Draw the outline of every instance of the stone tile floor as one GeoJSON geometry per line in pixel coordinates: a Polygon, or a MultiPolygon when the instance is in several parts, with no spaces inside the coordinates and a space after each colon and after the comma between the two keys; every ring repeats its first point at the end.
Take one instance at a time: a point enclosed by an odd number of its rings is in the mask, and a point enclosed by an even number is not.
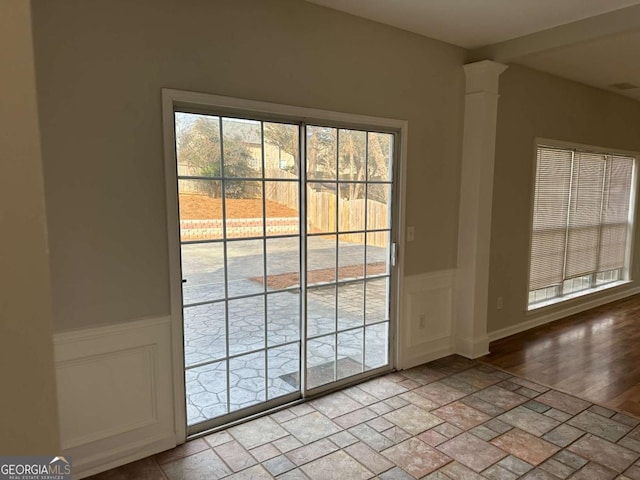
{"type": "Polygon", "coordinates": [[[452,356],[411,369],[390,374],[300,405],[189,442],[174,449],[95,476],[94,480],[137,479],[193,480],[225,478],[234,479],[347,479],[510,480],[519,478],[531,480],[583,479],[588,480],[640,480],[640,420],[458,356],[452,356]]]}

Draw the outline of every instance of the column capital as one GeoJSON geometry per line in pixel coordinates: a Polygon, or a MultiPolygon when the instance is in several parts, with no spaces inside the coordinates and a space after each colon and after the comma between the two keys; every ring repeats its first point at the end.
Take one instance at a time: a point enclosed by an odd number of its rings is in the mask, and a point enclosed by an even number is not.
{"type": "Polygon", "coordinates": [[[480,61],[463,65],[466,77],[466,87],[465,94],[484,92],[498,94],[498,81],[500,74],[504,72],[509,66],[489,60],[480,61]]]}

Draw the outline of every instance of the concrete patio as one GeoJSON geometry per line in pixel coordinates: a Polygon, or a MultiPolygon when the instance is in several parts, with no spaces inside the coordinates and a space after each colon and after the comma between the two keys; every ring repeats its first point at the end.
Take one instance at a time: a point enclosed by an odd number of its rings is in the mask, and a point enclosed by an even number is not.
{"type": "MultiPolygon", "coordinates": [[[[297,284],[284,291],[266,287],[255,278],[262,277],[265,265],[269,276],[299,272],[299,238],[267,239],[266,260],[263,256],[263,240],[246,240],[227,243],[228,341],[227,345],[225,307],[224,296],[224,249],[221,243],[183,245],[183,270],[186,283],[183,290],[184,305],[215,301],[207,304],[184,307],[185,353],[188,425],[194,424],[299,390],[300,348],[300,290],[297,284]]],[[[376,278],[365,282],[360,274],[358,279],[336,287],[335,283],[317,284],[307,291],[307,386],[313,387],[387,364],[388,338],[387,277],[376,278]]],[[[335,268],[337,251],[338,267],[365,266],[365,250],[363,245],[340,241],[336,249],[335,238],[309,237],[308,242],[309,270],[335,268]]],[[[379,247],[367,247],[366,264],[386,262],[386,249],[379,247]]]]}

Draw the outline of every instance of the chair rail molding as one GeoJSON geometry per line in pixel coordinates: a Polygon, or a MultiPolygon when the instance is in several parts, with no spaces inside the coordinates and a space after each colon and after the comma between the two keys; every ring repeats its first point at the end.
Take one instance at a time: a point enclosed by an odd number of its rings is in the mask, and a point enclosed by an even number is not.
{"type": "Polygon", "coordinates": [[[506,69],[506,65],[487,60],[464,65],[466,85],[460,196],[456,282],[455,287],[455,352],[470,358],[476,358],[488,353],[487,316],[490,240],[496,131],[498,99],[498,82],[500,74],[506,69]]]}

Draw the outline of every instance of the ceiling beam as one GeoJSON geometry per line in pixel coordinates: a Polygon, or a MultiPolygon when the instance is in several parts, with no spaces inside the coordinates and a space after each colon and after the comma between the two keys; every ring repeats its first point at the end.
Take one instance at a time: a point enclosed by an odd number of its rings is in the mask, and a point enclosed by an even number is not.
{"type": "Polygon", "coordinates": [[[632,6],[545,30],[513,39],[469,51],[468,59],[472,62],[486,59],[504,63],[511,62],[528,55],[552,50],[576,44],[640,29],[640,5],[632,6]]]}

